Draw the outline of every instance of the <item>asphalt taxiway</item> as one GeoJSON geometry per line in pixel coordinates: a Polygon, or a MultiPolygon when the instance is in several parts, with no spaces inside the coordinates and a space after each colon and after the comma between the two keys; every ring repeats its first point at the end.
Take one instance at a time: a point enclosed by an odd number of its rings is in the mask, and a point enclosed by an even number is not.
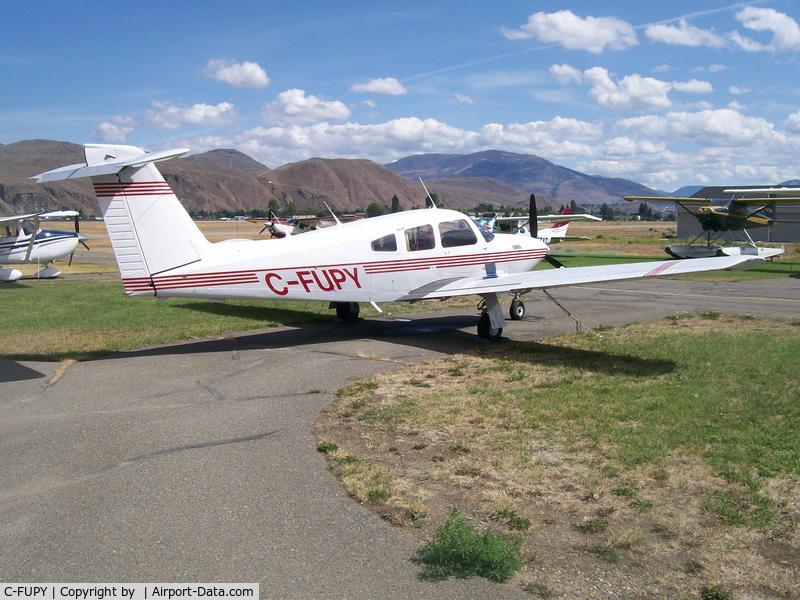
{"type": "MultiPolygon", "coordinates": [[[[519,590],[475,578],[430,582],[419,579],[420,568],[409,560],[420,543],[411,533],[394,528],[347,496],[316,450],[312,424],[335,390],[349,381],[446,353],[474,349],[476,314],[466,310],[458,314],[423,315],[399,322],[390,316],[348,324],[328,322],[146,349],[68,365],[0,360],[0,580],[11,581],[259,581],[263,597],[407,597],[412,598],[529,597],[519,590]]],[[[800,315],[800,279],[788,278],[737,283],[644,280],[556,289],[552,294],[590,326],[652,320],[682,312],[714,311],[796,318],[800,315]]],[[[509,323],[504,333],[509,339],[534,339],[575,330],[574,322],[537,292],[528,301],[528,320],[509,323]]]]}

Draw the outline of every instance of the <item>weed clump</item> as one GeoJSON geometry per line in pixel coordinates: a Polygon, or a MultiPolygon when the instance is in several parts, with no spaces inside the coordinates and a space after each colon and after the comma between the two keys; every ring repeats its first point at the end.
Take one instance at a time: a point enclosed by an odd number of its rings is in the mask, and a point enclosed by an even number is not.
{"type": "Polygon", "coordinates": [[[515,573],[522,565],[520,539],[507,539],[489,530],[477,532],[454,507],[449,513],[447,520],[438,528],[435,537],[418,550],[416,560],[425,565],[424,576],[434,578],[443,578],[451,576],[479,576],[499,582],[505,581],[515,573]]]}
{"type": "Polygon", "coordinates": [[[732,600],[733,596],[732,592],[720,585],[712,583],[702,588],[700,594],[701,600],[732,600]]]}
{"type": "Polygon", "coordinates": [[[318,444],[317,449],[320,452],[327,454],[331,454],[335,453],[338,449],[338,445],[336,443],[328,441],[323,441],[318,444]]]}

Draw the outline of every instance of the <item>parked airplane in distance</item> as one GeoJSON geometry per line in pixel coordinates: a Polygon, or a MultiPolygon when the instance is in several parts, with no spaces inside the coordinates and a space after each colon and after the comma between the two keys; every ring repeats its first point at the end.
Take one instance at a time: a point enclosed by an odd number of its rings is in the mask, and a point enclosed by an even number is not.
{"type": "MultiPolygon", "coordinates": [[[[573,214],[571,208],[567,205],[556,215],[538,215],[537,220],[538,229],[537,238],[546,244],[557,243],[563,241],[580,241],[587,240],[590,238],[578,236],[567,236],[569,224],[575,221],[603,221],[600,217],[589,214],[573,214]],[[547,227],[541,227],[544,223],[547,227]]],[[[509,217],[497,217],[495,221],[495,227],[501,230],[509,226],[514,234],[529,235],[529,216],[511,216],[509,217]]]]}
{"type": "MultiPolygon", "coordinates": [[[[548,247],[536,238],[536,226],[529,236],[494,234],[478,227],[467,215],[453,210],[434,208],[407,211],[336,225],[285,238],[279,243],[267,240],[233,240],[211,244],[198,229],[154,164],[184,154],[187,149],[148,153],[134,146],[86,144],[84,162],[36,175],[38,183],[91,177],[118,264],[125,293],[134,296],[320,300],[329,302],[343,322],[358,319],[360,303],[408,301],[478,294],[483,300],[477,335],[490,340],[500,339],[505,321],[498,295],[505,293],[519,294],[529,290],[595,282],[742,268],[760,259],[749,257],[727,257],[680,261],[665,261],[531,271],[543,259],[547,260],[548,247]]],[[[535,198],[531,196],[530,223],[537,223],[535,198]]]]}
{"type": "Polygon", "coordinates": [[[769,258],[783,254],[784,248],[761,247],[756,245],[746,229],[769,227],[775,223],[795,221],[774,218],[777,204],[800,204],[800,188],[778,187],[766,188],[738,188],[724,189],[722,193],[730,196],[730,200],[718,201],[701,195],[708,187],[698,192],[699,197],[678,198],[672,197],[624,196],[625,200],[633,202],[672,202],[683,208],[697,220],[703,230],[687,244],[673,245],[664,249],[668,254],[676,258],[695,258],[719,256],[750,255],[769,258]],[[727,233],[732,241],[736,241],[735,233],[740,231],[743,233],[748,243],[747,247],[714,245],[720,239],[727,233]],[[693,243],[703,236],[707,237],[705,246],[693,243]]]}
{"type": "MultiPolygon", "coordinates": [[[[44,266],[35,274],[36,278],[54,278],[60,276],[60,270],[49,266],[50,262],[69,256],[71,264],[72,255],[79,244],[86,238],[79,233],[78,211],[53,211],[52,212],[34,213],[0,218],[0,264],[36,264],[44,266]],[[41,220],[75,218],[75,231],[40,229],[41,220]]],[[[0,282],[16,281],[22,277],[21,271],[13,268],[0,268],[0,282]]]]}

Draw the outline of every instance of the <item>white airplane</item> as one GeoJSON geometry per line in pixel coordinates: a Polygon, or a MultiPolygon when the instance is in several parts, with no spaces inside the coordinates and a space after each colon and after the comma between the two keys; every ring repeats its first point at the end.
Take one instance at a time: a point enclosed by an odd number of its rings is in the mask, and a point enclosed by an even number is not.
{"type": "MultiPolygon", "coordinates": [[[[117,261],[125,293],[132,296],[271,299],[328,301],[343,321],[357,320],[361,303],[408,301],[478,294],[483,300],[477,335],[490,340],[500,339],[505,323],[499,295],[550,287],[715,270],[731,270],[762,261],[756,257],[726,257],[531,271],[542,260],[547,258],[548,247],[534,236],[498,235],[479,229],[465,213],[436,208],[407,211],[341,224],[286,238],[279,244],[268,240],[232,240],[212,244],[204,237],[157,169],[154,163],[183,155],[187,149],[148,153],[134,146],[86,144],[85,162],[60,168],[33,177],[40,183],[91,177],[117,261]]],[[[531,223],[535,223],[535,199],[531,200],[531,223]]]]}
{"type": "MultiPolygon", "coordinates": [[[[571,207],[566,207],[557,215],[537,215],[538,232],[536,237],[547,245],[564,241],[588,240],[589,238],[577,236],[568,236],[567,234],[570,223],[574,221],[602,221],[601,218],[588,214],[572,214],[571,207]],[[541,227],[540,224],[549,224],[549,227],[541,227]]],[[[509,224],[514,232],[523,235],[529,235],[529,216],[511,216],[509,217],[497,217],[494,222],[498,224],[509,224]]]]}
{"type": "MultiPolygon", "coordinates": [[[[60,270],[49,266],[49,262],[71,256],[79,244],[86,238],[78,232],[78,211],[54,211],[42,213],[36,213],[6,217],[0,217],[0,264],[38,264],[44,267],[35,274],[36,278],[54,278],[60,276],[60,270]],[[40,222],[47,219],[75,218],[75,231],[39,229],[40,222]]],[[[0,268],[0,282],[16,281],[23,276],[20,270],[12,268],[0,268]]]]}

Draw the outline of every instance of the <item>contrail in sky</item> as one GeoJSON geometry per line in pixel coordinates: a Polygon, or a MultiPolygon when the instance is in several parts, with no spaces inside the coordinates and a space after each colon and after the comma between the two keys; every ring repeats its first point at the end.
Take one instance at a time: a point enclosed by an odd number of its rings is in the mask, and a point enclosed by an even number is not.
{"type": "MultiPolygon", "coordinates": [[[[404,83],[440,74],[496,61],[501,59],[552,48],[560,46],[556,43],[543,45],[495,55],[426,72],[410,76],[399,80],[404,83]]],[[[770,0],[755,0],[750,2],[739,2],[722,7],[692,12],[667,19],[634,26],[634,29],[640,30],[652,25],[666,24],[680,21],[680,20],[716,14],[758,4],[765,4],[770,0]]]]}

